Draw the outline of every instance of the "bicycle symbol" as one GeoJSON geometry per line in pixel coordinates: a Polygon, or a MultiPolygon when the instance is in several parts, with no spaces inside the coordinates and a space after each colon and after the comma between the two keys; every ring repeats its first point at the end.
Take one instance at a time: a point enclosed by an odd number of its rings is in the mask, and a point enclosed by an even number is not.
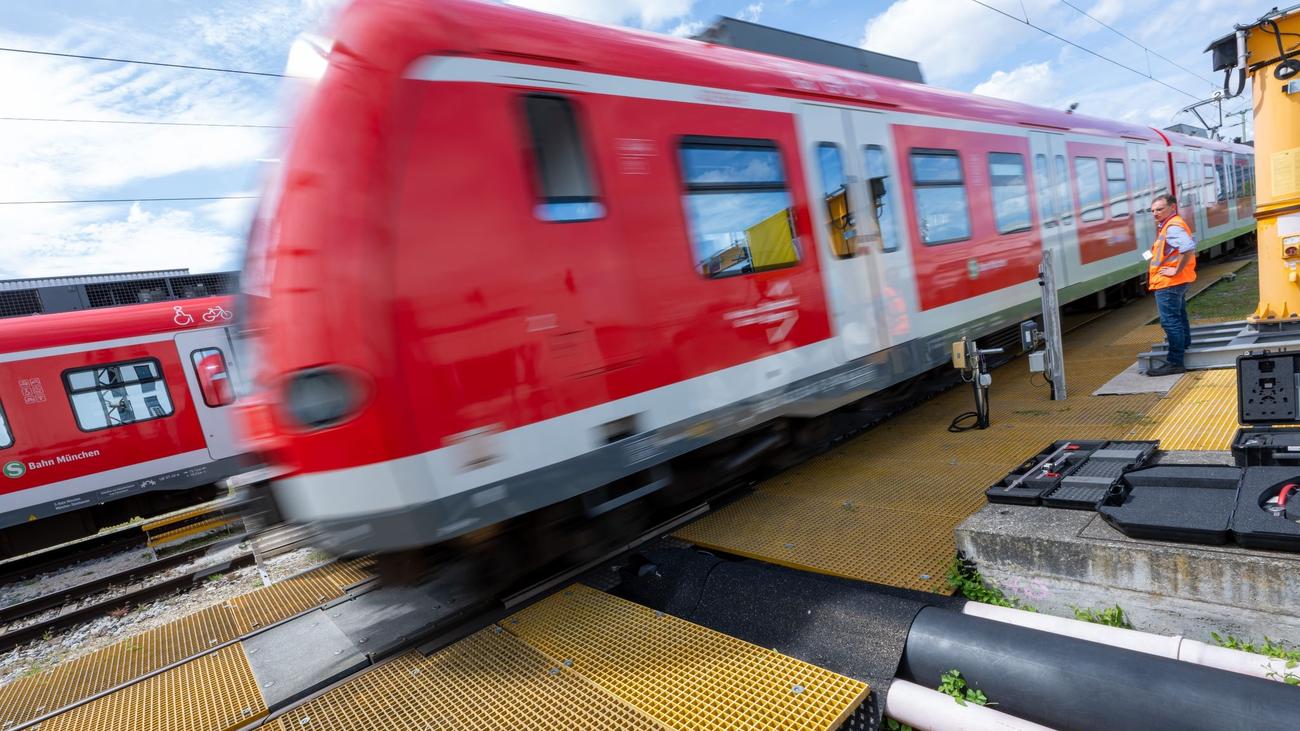
{"type": "Polygon", "coordinates": [[[174,306],[174,321],[176,325],[182,326],[186,326],[194,323],[194,317],[183,310],[182,306],[174,306]]]}
{"type": "Polygon", "coordinates": [[[202,317],[205,322],[212,323],[220,319],[228,321],[234,318],[234,313],[225,309],[220,305],[215,305],[208,310],[202,317]]]}

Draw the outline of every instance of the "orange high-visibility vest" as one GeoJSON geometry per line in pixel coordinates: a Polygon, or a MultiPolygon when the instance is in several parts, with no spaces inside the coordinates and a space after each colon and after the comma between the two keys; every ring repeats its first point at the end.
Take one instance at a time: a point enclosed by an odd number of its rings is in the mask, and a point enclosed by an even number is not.
{"type": "Polygon", "coordinates": [[[1179,253],[1177,249],[1166,244],[1167,231],[1170,226],[1177,225],[1190,235],[1190,229],[1181,217],[1175,213],[1162,225],[1151,250],[1148,278],[1149,289],[1153,291],[1191,282],[1196,278],[1195,270],[1196,260],[1195,252],[1189,252],[1190,259],[1178,274],[1171,277],[1159,273],[1159,269],[1165,266],[1172,266],[1179,253]]]}

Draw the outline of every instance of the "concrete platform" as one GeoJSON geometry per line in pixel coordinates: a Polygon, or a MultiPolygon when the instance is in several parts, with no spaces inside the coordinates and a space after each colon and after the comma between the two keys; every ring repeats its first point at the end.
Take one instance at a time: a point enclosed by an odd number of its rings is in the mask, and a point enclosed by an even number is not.
{"type": "Polygon", "coordinates": [[[1072,607],[1100,608],[1120,604],[1136,629],[1209,641],[1211,632],[1258,640],[1265,636],[1294,643],[1300,639],[1300,618],[1294,611],[1300,604],[1300,554],[1250,550],[1234,546],[1210,546],[1131,539],[1114,529],[1095,512],[1023,506],[988,504],[956,527],[956,544],[966,557],[974,560],[984,577],[1003,591],[1047,613],[1072,617],[1072,607]]]}
{"type": "Polygon", "coordinates": [[[1093,396],[1122,395],[1152,393],[1165,396],[1176,386],[1184,374],[1150,377],[1139,371],[1138,365],[1134,363],[1092,393],[1093,396]]]}

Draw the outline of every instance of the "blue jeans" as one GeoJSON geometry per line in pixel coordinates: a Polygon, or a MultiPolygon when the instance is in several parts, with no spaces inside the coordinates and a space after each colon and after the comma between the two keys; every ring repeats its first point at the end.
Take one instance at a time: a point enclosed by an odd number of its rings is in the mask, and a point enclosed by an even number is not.
{"type": "Polygon", "coordinates": [[[1184,363],[1184,353],[1190,341],[1190,326],[1186,305],[1186,295],[1189,285],[1185,283],[1154,291],[1160,323],[1165,333],[1168,344],[1166,363],[1170,366],[1182,367],[1184,363]]]}

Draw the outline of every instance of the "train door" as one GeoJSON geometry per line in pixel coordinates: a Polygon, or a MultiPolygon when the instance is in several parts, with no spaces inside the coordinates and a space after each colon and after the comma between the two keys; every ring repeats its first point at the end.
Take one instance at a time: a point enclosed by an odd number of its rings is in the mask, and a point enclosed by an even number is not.
{"type": "Polygon", "coordinates": [[[883,330],[882,337],[889,345],[898,345],[913,336],[910,313],[916,310],[915,277],[908,247],[904,239],[907,228],[899,184],[900,176],[895,168],[898,158],[893,147],[885,117],[881,113],[854,110],[845,112],[850,123],[849,136],[853,143],[848,159],[852,162],[857,194],[853,198],[859,220],[869,221],[879,232],[866,246],[876,286],[872,291],[874,309],[879,315],[883,330]]]}
{"type": "Polygon", "coordinates": [[[229,406],[235,401],[235,395],[240,389],[229,328],[221,327],[190,331],[179,333],[174,338],[186,377],[187,388],[204,432],[208,450],[213,460],[234,456],[242,452],[233,425],[233,417],[229,406]]]}
{"type": "Polygon", "coordinates": [[[1130,142],[1126,144],[1128,161],[1127,175],[1130,185],[1136,250],[1140,252],[1150,247],[1155,237],[1154,224],[1149,212],[1152,195],[1150,172],[1145,143],[1130,142]]]}
{"type": "Polygon", "coordinates": [[[829,301],[843,361],[861,358],[887,346],[887,337],[876,305],[878,288],[877,265],[873,258],[879,246],[878,228],[872,215],[864,220],[860,201],[860,163],[854,149],[847,109],[805,103],[799,116],[806,180],[810,181],[813,220],[817,231],[817,250],[825,275],[829,301]]]}
{"type": "Polygon", "coordinates": [[[1039,229],[1044,251],[1051,252],[1058,289],[1080,279],[1078,255],[1069,257],[1068,253],[1078,251],[1078,239],[1069,180],[1064,137],[1059,133],[1033,131],[1029,133],[1035,192],[1039,214],[1039,229]]]}

